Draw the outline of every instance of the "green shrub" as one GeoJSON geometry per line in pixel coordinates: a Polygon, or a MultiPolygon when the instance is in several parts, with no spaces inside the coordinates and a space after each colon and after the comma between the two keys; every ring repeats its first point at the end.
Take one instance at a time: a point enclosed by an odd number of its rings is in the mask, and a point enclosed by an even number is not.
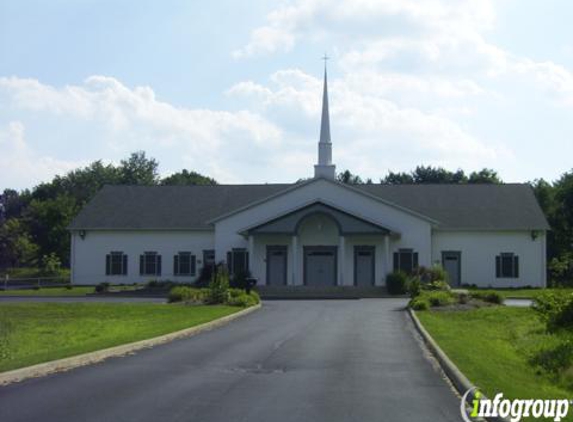
{"type": "Polygon", "coordinates": [[[540,367],[554,376],[558,375],[568,369],[573,365],[573,341],[567,339],[560,342],[555,346],[542,349],[534,355],[530,361],[531,363],[540,367]]]}
{"type": "Polygon", "coordinates": [[[204,288],[208,287],[213,275],[215,267],[214,265],[204,265],[201,269],[198,279],[193,283],[194,287],[203,288],[204,288]]]}
{"type": "Polygon", "coordinates": [[[409,305],[413,310],[420,311],[428,310],[430,308],[430,304],[427,297],[418,296],[410,300],[409,305]]]}
{"type": "Polygon", "coordinates": [[[441,265],[436,264],[429,268],[427,267],[421,266],[415,269],[414,275],[419,277],[422,284],[426,284],[431,283],[437,281],[448,281],[448,274],[441,265]]]}
{"type": "Polygon", "coordinates": [[[230,287],[245,290],[247,289],[247,281],[251,276],[251,275],[250,271],[246,270],[236,273],[233,277],[231,281],[230,279],[230,287]]]}
{"type": "Polygon", "coordinates": [[[110,283],[108,282],[102,282],[95,286],[95,292],[98,293],[102,293],[107,292],[109,291],[110,283]]]}
{"type": "Polygon", "coordinates": [[[42,266],[41,270],[43,275],[48,276],[58,276],[60,273],[62,264],[60,260],[56,254],[53,252],[49,254],[42,257],[42,266]]]}
{"type": "Polygon", "coordinates": [[[549,277],[551,285],[555,287],[561,286],[564,287],[571,287],[573,284],[573,253],[567,252],[557,257],[552,258],[548,265],[549,277]]]}
{"type": "Polygon", "coordinates": [[[175,302],[197,302],[199,303],[204,301],[208,293],[207,289],[200,289],[192,288],[188,286],[174,286],[170,291],[168,295],[168,302],[172,303],[175,302]]]}
{"type": "Polygon", "coordinates": [[[421,291],[421,283],[419,277],[415,276],[410,279],[410,280],[408,284],[408,294],[409,292],[411,298],[415,298],[420,295],[421,291]]]}
{"type": "Polygon", "coordinates": [[[168,297],[168,303],[191,301],[191,288],[184,286],[177,286],[172,288],[169,292],[168,297]]]}
{"type": "Polygon", "coordinates": [[[219,265],[212,277],[210,284],[209,282],[208,293],[206,298],[206,302],[210,304],[217,304],[226,303],[229,298],[229,277],[228,272],[224,265],[219,265]]]}
{"type": "Polygon", "coordinates": [[[481,301],[496,304],[503,304],[504,300],[503,296],[499,293],[495,291],[482,290],[470,291],[470,297],[474,299],[481,300],[481,301]]]}
{"type": "Polygon", "coordinates": [[[554,292],[546,292],[536,297],[534,304],[534,308],[545,322],[548,331],[554,331],[563,328],[573,328],[573,294],[566,294],[554,292]]]}
{"type": "Polygon", "coordinates": [[[469,294],[464,292],[460,292],[462,293],[457,293],[457,299],[458,303],[462,304],[466,304],[470,301],[470,297],[471,298],[469,294]]]}
{"type": "Polygon", "coordinates": [[[395,271],[387,275],[386,282],[386,288],[389,294],[394,295],[402,295],[408,293],[408,278],[407,274],[401,271],[395,271]]]}
{"type": "Polygon", "coordinates": [[[445,281],[441,280],[437,280],[424,284],[422,284],[422,288],[423,290],[432,291],[447,291],[451,290],[451,288],[449,284],[445,281]]]}
{"type": "Polygon", "coordinates": [[[431,291],[433,292],[428,292],[425,296],[429,302],[431,307],[438,307],[450,305],[456,302],[453,294],[449,292],[445,291],[431,291]]]}
{"type": "Polygon", "coordinates": [[[248,307],[253,306],[259,303],[260,301],[259,295],[256,292],[252,291],[248,294],[242,290],[233,289],[232,288],[233,292],[230,291],[229,298],[227,302],[228,305],[233,306],[248,307]]]}

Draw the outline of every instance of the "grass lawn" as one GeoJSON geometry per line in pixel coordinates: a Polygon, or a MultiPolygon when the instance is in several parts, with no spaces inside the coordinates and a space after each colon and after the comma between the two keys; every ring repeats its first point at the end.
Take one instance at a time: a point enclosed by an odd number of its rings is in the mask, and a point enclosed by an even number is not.
{"type": "Polygon", "coordinates": [[[494,289],[498,292],[505,298],[522,298],[533,299],[545,292],[549,291],[561,293],[565,294],[569,294],[573,293],[573,288],[549,288],[547,289],[494,289]]]}
{"type": "MultiPolygon", "coordinates": [[[[493,307],[467,311],[425,311],[416,313],[424,326],[450,358],[470,380],[492,398],[496,392],[503,392],[505,397],[514,398],[573,398],[573,391],[559,385],[547,375],[536,370],[528,361],[533,354],[542,347],[550,344],[556,340],[554,336],[545,333],[544,327],[533,310],[525,308],[493,307]]],[[[572,412],[567,420],[573,420],[572,412]]]]}
{"type": "MultiPolygon", "coordinates": [[[[12,289],[4,291],[0,291],[0,297],[3,296],[83,296],[94,293],[95,289],[93,286],[72,286],[71,290],[65,287],[43,287],[37,290],[31,289],[12,289]]],[[[110,291],[123,291],[136,290],[142,286],[127,285],[125,286],[111,286],[110,291]]]]}
{"type": "Polygon", "coordinates": [[[0,297],[3,296],[84,296],[87,294],[94,293],[94,287],[86,286],[80,286],[78,287],[73,287],[72,289],[68,289],[64,287],[50,287],[42,288],[38,290],[30,289],[13,289],[4,291],[0,291],[0,297]]]}
{"type": "Polygon", "coordinates": [[[0,372],[101,349],[153,337],[197,325],[241,310],[241,308],[226,306],[194,306],[155,304],[68,303],[11,303],[0,305],[0,372]]]}

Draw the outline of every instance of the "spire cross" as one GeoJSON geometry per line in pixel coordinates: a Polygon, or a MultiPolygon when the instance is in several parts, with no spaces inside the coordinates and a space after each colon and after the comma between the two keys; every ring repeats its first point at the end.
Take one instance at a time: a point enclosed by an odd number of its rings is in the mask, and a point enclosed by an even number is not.
{"type": "Polygon", "coordinates": [[[328,60],[331,58],[327,56],[326,53],[325,53],[323,57],[320,59],[323,60],[325,64],[325,69],[326,67],[327,60],[328,60]]]}

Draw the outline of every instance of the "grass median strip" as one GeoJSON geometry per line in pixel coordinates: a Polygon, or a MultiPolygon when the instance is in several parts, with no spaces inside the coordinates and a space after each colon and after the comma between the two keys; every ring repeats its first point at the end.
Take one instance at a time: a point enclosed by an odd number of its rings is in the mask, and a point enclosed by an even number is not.
{"type": "Polygon", "coordinates": [[[426,329],[448,356],[469,379],[491,398],[498,392],[503,392],[506,398],[537,398],[542,399],[569,398],[573,396],[572,390],[558,383],[548,374],[531,363],[531,359],[547,344],[556,341],[553,335],[547,334],[533,310],[525,308],[494,307],[465,311],[425,311],[416,313],[426,329]]]}
{"type": "Polygon", "coordinates": [[[154,337],[201,324],[240,311],[242,308],[220,305],[211,306],[201,305],[193,306],[179,305],[145,304],[75,303],[12,303],[0,305],[0,372],[76,355],[154,337]]]}
{"type": "Polygon", "coordinates": [[[2,291],[0,291],[0,297],[19,296],[30,296],[53,297],[60,297],[69,296],[71,297],[84,296],[88,294],[94,293],[94,287],[87,286],[83,287],[74,287],[70,289],[63,287],[48,287],[37,289],[13,289],[2,291]]]}
{"type": "Polygon", "coordinates": [[[569,294],[573,293],[573,288],[550,288],[546,289],[530,288],[529,289],[491,289],[501,294],[505,298],[532,299],[534,299],[540,295],[546,292],[555,292],[561,294],[569,294]]]}

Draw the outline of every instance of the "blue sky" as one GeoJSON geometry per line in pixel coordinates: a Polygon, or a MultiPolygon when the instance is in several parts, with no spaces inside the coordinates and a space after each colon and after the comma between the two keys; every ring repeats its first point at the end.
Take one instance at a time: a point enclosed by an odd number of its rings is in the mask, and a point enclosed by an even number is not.
{"type": "Polygon", "coordinates": [[[339,167],[377,180],[389,171],[408,170],[422,163],[469,171],[487,167],[496,169],[506,181],[517,182],[542,177],[552,181],[573,167],[573,122],[573,38],[566,18],[572,15],[573,4],[565,1],[501,0],[298,0],[237,2],[64,0],[44,1],[4,1],[0,3],[0,167],[0,187],[26,188],[97,159],[115,163],[140,148],[160,161],[163,175],[188,167],[227,183],[289,182],[312,174],[319,128],[322,54],[328,52],[334,161],[339,167]]]}

